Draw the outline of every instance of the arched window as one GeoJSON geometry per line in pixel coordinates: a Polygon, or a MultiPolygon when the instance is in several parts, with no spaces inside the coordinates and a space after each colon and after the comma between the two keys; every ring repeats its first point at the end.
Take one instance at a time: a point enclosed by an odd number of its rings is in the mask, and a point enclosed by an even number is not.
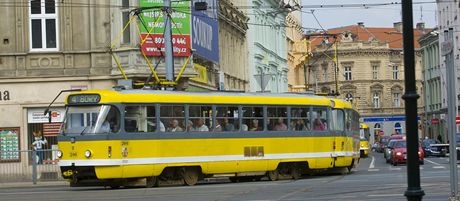
{"type": "Polygon", "coordinates": [[[378,123],[377,122],[374,126],[374,136],[376,136],[380,135],[381,127],[382,126],[378,123]]]}
{"type": "Polygon", "coordinates": [[[402,127],[400,123],[398,121],[397,124],[396,122],[394,126],[395,134],[402,134],[402,127]]]}

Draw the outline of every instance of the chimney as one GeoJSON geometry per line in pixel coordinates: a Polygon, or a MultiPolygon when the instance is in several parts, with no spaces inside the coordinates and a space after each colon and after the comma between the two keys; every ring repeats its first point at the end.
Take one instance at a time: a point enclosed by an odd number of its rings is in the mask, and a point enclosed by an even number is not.
{"type": "Polygon", "coordinates": [[[416,24],[416,29],[419,30],[423,31],[425,28],[425,23],[424,22],[420,22],[416,24]]]}
{"type": "Polygon", "coordinates": [[[394,27],[398,32],[402,32],[402,22],[397,22],[393,23],[394,27]]]}
{"type": "Polygon", "coordinates": [[[357,25],[361,27],[364,27],[364,22],[358,22],[357,25]]]}

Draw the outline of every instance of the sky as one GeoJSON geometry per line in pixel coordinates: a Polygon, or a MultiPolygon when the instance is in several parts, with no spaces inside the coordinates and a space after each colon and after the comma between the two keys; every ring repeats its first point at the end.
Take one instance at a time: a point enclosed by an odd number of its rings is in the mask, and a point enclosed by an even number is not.
{"type": "MultiPolygon", "coordinates": [[[[366,27],[393,27],[393,23],[401,21],[401,4],[381,6],[370,6],[366,7],[361,4],[374,4],[397,2],[401,2],[401,0],[398,1],[394,0],[302,0],[301,6],[307,7],[302,9],[302,26],[308,28],[327,29],[345,26],[354,25],[362,21],[366,27]],[[318,8],[319,5],[334,5],[334,7],[324,8],[318,8]],[[312,9],[314,16],[311,14],[312,9]],[[349,7],[353,4],[353,7],[349,7]]],[[[414,25],[419,22],[424,21],[427,28],[431,28],[435,27],[437,23],[436,14],[436,7],[435,0],[413,0],[413,13],[414,25]],[[434,2],[432,3],[425,3],[427,2],[434,2]]]]}

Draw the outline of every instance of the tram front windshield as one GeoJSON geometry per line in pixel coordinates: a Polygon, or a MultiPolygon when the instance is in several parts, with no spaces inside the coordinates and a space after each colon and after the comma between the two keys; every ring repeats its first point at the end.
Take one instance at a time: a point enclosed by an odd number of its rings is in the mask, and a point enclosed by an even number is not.
{"type": "Polygon", "coordinates": [[[64,135],[74,135],[97,134],[104,134],[118,131],[119,119],[119,115],[118,111],[115,107],[108,105],[101,105],[97,106],[70,106],[68,107],[61,133],[64,135]]]}

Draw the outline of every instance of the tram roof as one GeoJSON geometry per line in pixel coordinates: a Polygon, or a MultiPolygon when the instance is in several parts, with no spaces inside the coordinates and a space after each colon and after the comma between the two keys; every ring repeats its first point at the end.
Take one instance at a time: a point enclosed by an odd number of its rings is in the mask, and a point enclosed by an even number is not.
{"type": "Polygon", "coordinates": [[[87,90],[85,91],[77,92],[70,94],[98,94],[101,96],[100,103],[163,103],[181,103],[204,104],[258,104],[281,105],[317,105],[332,106],[331,98],[323,97],[310,94],[292,93],[254,93],[232,92],[196,92],[174,91],[146,90],[122,90],[118,91],[112,90],[87,90]]]}

